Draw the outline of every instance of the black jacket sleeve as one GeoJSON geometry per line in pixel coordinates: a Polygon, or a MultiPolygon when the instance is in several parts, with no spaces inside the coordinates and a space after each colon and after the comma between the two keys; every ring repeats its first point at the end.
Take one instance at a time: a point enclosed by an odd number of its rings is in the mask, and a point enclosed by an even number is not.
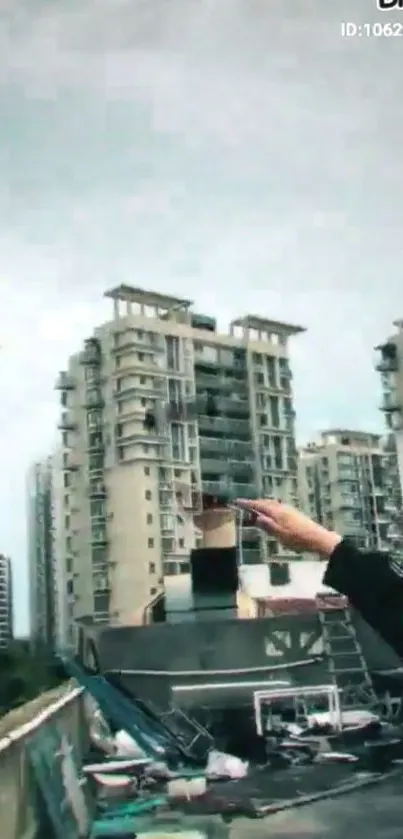
{"type": "Polygon", "coordinates": [[[347,597],[352,605],[372,627],[396,652],[399,656],[403,657],[403,562],[383,553],[361,551],[344,539],[333,551],[323,578],[323,583],[347,597]]]}

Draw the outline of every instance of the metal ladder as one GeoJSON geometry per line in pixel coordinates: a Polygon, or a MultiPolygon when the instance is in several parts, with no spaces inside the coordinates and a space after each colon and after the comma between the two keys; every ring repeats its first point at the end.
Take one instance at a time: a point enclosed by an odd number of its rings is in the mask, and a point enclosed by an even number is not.
{"type": "Polygon", "coordinates": [[[374,689],[372,679],[352,621],[349,607],[346,598],[324,594],[318,594],[316,600],[319,620],[321,625],[324,649],[329,665],[329,671],[333,685],[338,689],[340,697],[340,706],[342,710],[356,708],[365,708],[372,711],[380,704],[374,689]]]}

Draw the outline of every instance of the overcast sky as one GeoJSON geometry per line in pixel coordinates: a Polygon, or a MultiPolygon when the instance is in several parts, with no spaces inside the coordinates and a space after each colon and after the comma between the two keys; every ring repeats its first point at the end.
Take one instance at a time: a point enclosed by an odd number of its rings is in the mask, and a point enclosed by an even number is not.
{"type": "Polygon", "coordinates": [[[403,99],[401,90],[403,38],[341,38],[340,21],[403,20],[403,12],[376,13],[373,0],[59,0],[55,3],[26,0],[10,6],[3,0],[0,18],[0,172],[1,335],[0,371],[2,380],[0,509],[1,551],[11,554],[14,563],[18,632],[27,630],[25,477],[28,464],[53,446],[59,405],[52,384],[69,355],[109,310],[101,292],[121,282],[192,296],[201,310],[218,315],[221,326],[244,311],[255,312],[305,325],[308,332],[292,340],[299,439],[304,441],[325,426],[383,427],[378,408],[380,387],[373,369],[373,346],[392,331],[392,321],[403,314],[401,220],[403,200],[403,99]]]}

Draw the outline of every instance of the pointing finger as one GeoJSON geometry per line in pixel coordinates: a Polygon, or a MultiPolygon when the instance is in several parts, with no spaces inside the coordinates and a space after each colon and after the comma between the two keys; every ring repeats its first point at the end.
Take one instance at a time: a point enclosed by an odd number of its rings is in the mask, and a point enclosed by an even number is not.
{"type": "Polygon", "coordinates": [[[266,508],[266,501],[258,499],[251,500],[247,499],[236,499],[234,503],[240,508],[258,512],[264,512],[266,508]]]}
{"type": "Polygon", "coordinates": [[[266,515],[275,515],[281,505],[280,502],[273,499],[255,499],[251,500],[247,499],[236,499],[235,504],[237,507],[266,515]]]}

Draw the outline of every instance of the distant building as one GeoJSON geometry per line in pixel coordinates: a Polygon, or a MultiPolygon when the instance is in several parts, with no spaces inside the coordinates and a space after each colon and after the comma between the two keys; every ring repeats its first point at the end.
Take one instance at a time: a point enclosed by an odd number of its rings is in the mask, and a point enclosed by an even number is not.
{"type": "Polygon", "coordinates": [[[12,590],[12,571],[11,560],[0,553],[0,648],[6,648],[13,639],[13,613],[12,590]]]}
{"type": "Polygon", "coordinates": [[[397,320],[394,324],[397,331],[384,342],[376,347],[376,369],[380,374],[382,393],[380,408],[384,415],[388,431],[384,444],[388,475],[388,505],[394,522],[390,532],[394,545],[395,551],[403,554],[403,517],[402,513],[403,485],[403,320],[397,320]]]}
{"type": "Polygon", "coordinates": [[[322,432],[319,442],[309,444],[300,451],[299,468],[299,486],[301,506],[308,514],[328,528],[350,538],[358,547],[386,550],[392,547],[388,538],[391,521],[391,516],[388,504],[388,469],[382,440],[379,435],[356,430],[337,429],[322,432]]]}
{"type": "Polygon", "coordinates": [[[30,603],[30,635],[32,643],[44,645],[52,649],[55,645],[56,633],[56,590],[54,544],[53,474],[53,461],[51,455],[45,459],[32,465],[28,475],[28,523],[29,545],[29,581],[30,603]]]}

